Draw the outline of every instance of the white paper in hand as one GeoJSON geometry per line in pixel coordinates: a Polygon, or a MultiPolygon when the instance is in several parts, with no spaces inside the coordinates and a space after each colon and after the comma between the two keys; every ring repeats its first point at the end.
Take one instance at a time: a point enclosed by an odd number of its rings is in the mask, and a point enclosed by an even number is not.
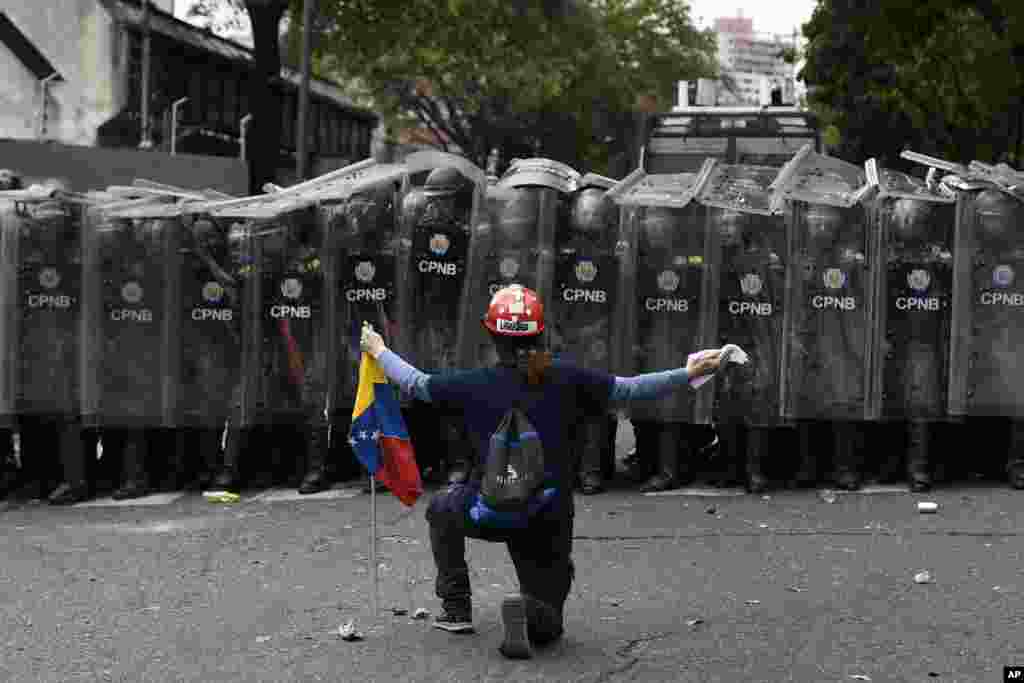
{"type": "MultiPolygon", "coordinates": [[[[750,360],[748,354],[735,344],[728,344],[719,349],[702,350],[689,355],[688,360],[688,364],[692,361],[698,360],[717,351],[721,354],[721,360],[720,369],[728,363],[746,364],[750,360]]],[[[710,380],[713,375],[702,375],[704,376],[689,379],[690,384],[694,389],[698,388],[710,380]]]]}

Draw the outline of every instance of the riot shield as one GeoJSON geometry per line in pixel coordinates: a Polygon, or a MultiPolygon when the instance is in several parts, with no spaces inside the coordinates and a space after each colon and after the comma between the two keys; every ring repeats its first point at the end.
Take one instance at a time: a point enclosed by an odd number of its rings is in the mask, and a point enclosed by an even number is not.
{"type": "Polygon", "coordinates": [[[237,413],[231,416],[233,427],[244,428],[281,421],[307,422],[322,419],[326,402],[327,358],[330,335],[324,324],[324,239],[314,208],[304,207],[267,216],[257,209],[212,209],[214,219],[249,219],[233,224],[229,234],[230,249],[238,260],[242,294],[240,332],[243,351],[237,413]]]}
{"type": "MultiPolygon", "coordinates": [[[[689,353],[714,344],[709,324],[710,294],[708,263],[714,258],[704,207],[693,201],[707,177],[706,166],[700,174],[648,175],[638,170],[609,193],[622,208],[619,239],[616,248],[620,261],[616,330],[624,337],[617,374],[628,375],[685,367],[689,353]]],[[[668,397],[647,401],[634,401],[629,408],[631,419],[652,422],[708,424],[711,418],[711,403],[705,392],[678,391],[668,397]]]]}
{"type": "Polygon", "coordinates": [[[560,223],[556,232],[556,257],[552,303],[548,326],[550,347],[553,352],[583,367],[611,371],[615,354],[612,348],[618,337],[615,333],[613,316],[617,302],[618,262],[615,252],[619,222],[619,207],[605,195],[616,181],[588,173],[573,197],[568,220],[560,223]]]}
{"type": "Polygon", "coordinates": [[[960,192],[957,208],[954,251],[957,255],[954,271],[950,394],[949,409],[951,415],[1024,417],[1024,286],[1017,276],[1024,267],[1024,233],[1020,229],[1024,216],[1021,198],[997,183],[985,183],[989,189],[960,192]]]}
{"type": "Polygon", "coordinates": [[[0,193],[0,256],[3,260],[0,293],[4,301],[0,335],[5,351],[0,367],[0,419],[9,427],[17,415],[42,415],[75,419],[80,414],[78,364],[82,261],[81,234],[82,204],[56,196],[33,196],[27,192],[10,191],[0,193]]]}
{"type": "MultiPolygon", "coordinates": [[[[339,338],[340,303],[335,302],[340,280],[339,247],[333,232],[334,204],[347,198],[361,181],[382,171],[370,160],[271,194],[191,206],[217,219],[236,220],[228,234],[232,262],[237,262],[242,294],[240,326],[242,353],[238,398],[232,425],[241,428],[285,419],[313,426],[315,430],[327,427],[328,416],[336,409],[329,401],[338,393],[328,385],[353,384],[339,366],[338,354],[351,346],[352,334],[339,338]]],[[[368,300],[387,298],[376,284],[376,267],[372,264],[358,268],[363,297],[368,300]]]]}
{"type": "Polygon", "coordinates": [[[718,258],[712,261],[710,324],[716,335],[714,346],[735,342],[751,356],[750,364],[730,366],[714,383],[716,415],[720,422],[737,422],[755,426],[774,426],[780,422],[781,375],[786,261],[787,256],[785,221],[773,208],[770,186],[780,169],[770,167],[725,165],[716,163],[696,200],[707,207],[710,239],[717,245],[718,258]]]}
{"type": "Polygon", "coordinates": [[[352,193],[325,200],[321,205],[320,215],[328,236],[332,258],[336,272],[332,298],[336,300],[332,307],[334,335],[338,341],[338,347],[332,355],[332,361],[337,363],[336,384],[332,390],[331,413],[342,423],[347,425],[351,418],[358,382],[358,375],[361,353],[359,346],[361,326],[364,321],[373,324],[389,345],[397,338],[396,291],[396,262],[399,227],[398,223],[399,191],[404,171],[402,167],[390,166],[381,169],[381,174],[353,188],[352,193]]]}
{"type": "Polygon", "coordinates": [[[181,336],[179,424],[195,428],[222,429],[231,411],[231,401],[238,382],[242,352],[241,332],[243,288],[241,243],[229,241],[230,221],[191,216],[182,222],[181,295],[177,302],[181,336]]]}
{"type": "Polygon", "coordinates": [[[925,183],[904,174],[878,167],[874,159],[865,164],[868,180],[879,189],[867,207],[875,264],[875,318],[869,416],[873,419],[901,419],[924,420],[941,418],[946,415],[953,286],[955,199],[928,188],[925,183]]]}
{"type": "Polygon", "coordinates": [[[552,291],[555,267],[555,232],[561,216],[567,211],[568,192],[575,188],[577,174],[566,166],[549,160],[527,160],[512,166],[495,187],[488,187],[486,195],[486,214],[471,236],[456,344],[458,365],[464,369],[496,364],[497,355],[481,321],[491,297],[504,286],[517,283],[536,291],[547,311],[552,310],[552,291]]]}
{"type": "Polygon", "coordinates": [[[788,241],[787,281],[784,314],[785,345],[782,360],[782,416],[787,418],[808,419],[859,420],[868,416],[871,349],[874,337],[869,333],[873,318],[871,287],[873,270],[865,217],[859,202],[870,189],[860,167],[804,149],[785,167],[772,186],[778,197],[786,202],[788,241]]]}
{"type": "MultiPolygon", "coordinates": [[[[556,356],[570,360],[579,366],[609,372],[613,370],[621,336],[615,326],[614,316],[617,304],[618,262],[615,251],[618,234],[620,208],[606,194],[617,182],[596,174],[586,174],[580,181],[578,190],[572,195],[569,212],[557,226],[555,277],[552,300],[553,310],[547,315],[550,347],[556,356]]],[[[615,473],[614,445],[617,421],[613,415],[590,417],[575,425],[574,452],[579,455],[583,492],[596,492],[602,479],[612,479],[615,473]]]]}
{"type": "Polygon", "coordinates": [[[98,206],[89,211],[84,233],[82,303],[83,328],[82,373],[83,417],[87,426],[138,428],[175,426],[179,375],[177,368],[180,340],[177,316],[181,272],[179,264],[180,232],[176,206],[155,207],[133,214],[129,209],[98,206]]]}
{"type": "Polygon", "coordinates": [[[419,152],[405,159],[408,175],[401,202],[395,283],[396,333],[393,342],[395,350],[415,366],[427,372],[441,372],[456,368],[456,334],[465,279],[470,235],[485,213],[486,177],[481,169],[461,157],[438,152],[419,152]],[[407,180],[428,170],[424,184],[414,186],[407,180]]]}

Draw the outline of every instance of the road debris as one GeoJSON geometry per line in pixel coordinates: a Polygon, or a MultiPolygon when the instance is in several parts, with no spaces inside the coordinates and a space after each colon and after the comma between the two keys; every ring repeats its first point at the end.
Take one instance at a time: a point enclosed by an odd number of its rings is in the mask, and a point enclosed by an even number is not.
{"type": "Polygon", "coordinates": [[[339,627],[339,634],[342,639],[349,642],[359,641],[363,639],[362,635],[357,631],[354,619],[350,620],[339,627]]]}

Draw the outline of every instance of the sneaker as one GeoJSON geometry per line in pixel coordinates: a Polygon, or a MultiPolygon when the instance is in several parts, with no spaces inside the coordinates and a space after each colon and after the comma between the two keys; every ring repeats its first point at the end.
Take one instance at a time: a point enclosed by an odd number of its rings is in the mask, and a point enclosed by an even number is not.
{"type": "Polygon", "coordinates": [[[505,630],[505,637],[500,649],[502,655],[510,659],[530,659],[533,655],[528,633],[528,623],[526,601],[522,596],[515,596],[504,599],[501,608],[501,612],[505,630]]]}
{"type": "Polygon", "coordinates": [[[471,616],[471,612],[469,608],[461,609],[444,608],[441,614],[435,617],[433,627],[453,633],[472,633],[474,629],[471,616]]]}

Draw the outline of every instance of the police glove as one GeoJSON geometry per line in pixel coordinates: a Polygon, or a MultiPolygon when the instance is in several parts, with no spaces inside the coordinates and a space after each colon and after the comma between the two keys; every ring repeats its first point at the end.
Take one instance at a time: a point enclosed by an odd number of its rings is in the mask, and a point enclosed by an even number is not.
{"type": "Polygon", "coordinates": [[[717,350],[705,354],[700,357],[689,360],[686,367],[687,373],[691,379],[711,374],[718,370],[721,362],[721,352],[717,350]]]}
{"type": "Polygon", "coordinates": [[[376,332],[371,324],[364,321],[361,333],[360,346],[361,350],[369,354],[376,360],[386,350],[386,346],[381,335],[376,332]]]}

